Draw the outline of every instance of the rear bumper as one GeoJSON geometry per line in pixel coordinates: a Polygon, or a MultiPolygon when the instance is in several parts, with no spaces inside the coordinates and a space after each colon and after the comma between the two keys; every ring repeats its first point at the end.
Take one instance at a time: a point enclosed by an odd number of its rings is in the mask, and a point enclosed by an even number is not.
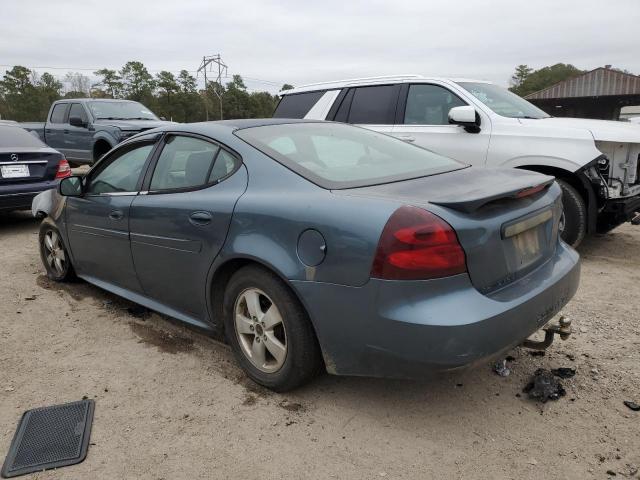
{"type": "Polygon", "coordinates": [[[0,211],[5,210],[10,210],[31,209],[32,201],[35,196],[44,191],[57,187],[59,180],[52,180],[43,182],[3,185],[0,186],[0,211]]]}
{"type": "Polygon", "coordinates": [[[361,288],[301,281],[292,282],[312,318],[323,352],[328,371],[335,374],[414,378],[437,371],[457,369],[490,359],[517,345],[548,322],[572,297],[577,290],[580,274],[579,255],[569,247],[561,243],[552,259],[528,275],[489,296],[482,295],[474,288],[466,274],[430,281],[395,281],[371,280],[361,288]]]}

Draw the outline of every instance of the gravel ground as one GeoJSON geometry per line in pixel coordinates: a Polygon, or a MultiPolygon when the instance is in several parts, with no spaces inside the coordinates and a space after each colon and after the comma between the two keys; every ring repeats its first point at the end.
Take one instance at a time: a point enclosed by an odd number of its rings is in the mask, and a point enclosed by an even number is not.
{"type": "Polygon", "coordinates": [[[640,462],[640,414],[624,406],[624,399],[640,403],[640,228],[626,225],[607,235],[587,240],[581,249],[584,275],[577,295],[562,313],[573,320],[576,333],[566,342],[556,342],[545,356],[533,356],[523,349],[515,349],[508,364],[512,374],[501,378],[488,366],[423,382],[411,382],[324,376],[304,388],[285,395],[271,393],[251,383],[234,363],[230,349],[205,335],[156,314],[141,320],[128,311],[132,304],[85,283],[58,285],[47,280],[37,252],[37,222],[24,213],[0,217],[0,456],[6,452],[23,410],[76,400],[86,396],[97,401],[89,455],[83,464],[22,478],[130,478],[163,479],[192,478],[293,479],[322,478],[361,479],[383,478],[566,479],[638,477],[640,462]],[[576,377],[563,381],[567,395],[556,402],[535,403],[520,392],[534,371],[538,368],[576,367],[576,377]]]}

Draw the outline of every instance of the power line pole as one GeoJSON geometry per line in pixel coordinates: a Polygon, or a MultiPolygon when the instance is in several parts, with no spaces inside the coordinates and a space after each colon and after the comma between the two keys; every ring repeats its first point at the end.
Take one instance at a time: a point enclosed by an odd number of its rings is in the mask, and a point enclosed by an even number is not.
{"type": "Polygon", "coordinates": [[[212,71],[212,64],[217,64],[217,70],[216,87],[214,91],[219,100],[220,117],[221,121],[223,119],[222,100],[222,76],[227,74],[227,65],[222,60],[220,54],[202,57],[202,61],[197,71],[197,76],[202,71],[204,75],[205,97],[205,104],[206,120],[209,120],[208,106],[206,101],[207,83],[207,70],[212,71]]]}

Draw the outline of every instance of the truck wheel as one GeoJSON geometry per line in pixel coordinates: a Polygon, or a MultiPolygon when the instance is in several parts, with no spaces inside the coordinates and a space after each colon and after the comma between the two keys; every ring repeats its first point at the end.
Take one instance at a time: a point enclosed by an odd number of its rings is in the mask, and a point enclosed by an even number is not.
{"type": "Polygon", "coordinates": [[[574,187],[563,180],[557,179],[558,183],[562,189],[563,212],[559,227],[562,240],[574,248],[578,247],[584,238],[587,230],[587,208],[584,200],[574,187]]]}

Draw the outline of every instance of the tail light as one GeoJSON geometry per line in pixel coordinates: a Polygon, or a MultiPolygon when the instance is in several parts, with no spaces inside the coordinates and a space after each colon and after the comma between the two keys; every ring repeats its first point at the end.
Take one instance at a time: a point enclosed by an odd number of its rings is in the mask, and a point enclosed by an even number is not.
{"type": "Polygon", "coordinates": [[[371,277],[394,280],[411,280],[439,278],[467,272],[464,251],[453,228],[441,218],[425,210],[410,206],[403,206],[394,212],[386,224],[379,241],[371,273],[371,277]]]}
{"type": "Polygon", "coordinates": [[[67,160],[63,158],[59,161],[56,174],[54,178],[59,179],[65,178],[71,175],[71,169],[69,164],[67,160]]]}

